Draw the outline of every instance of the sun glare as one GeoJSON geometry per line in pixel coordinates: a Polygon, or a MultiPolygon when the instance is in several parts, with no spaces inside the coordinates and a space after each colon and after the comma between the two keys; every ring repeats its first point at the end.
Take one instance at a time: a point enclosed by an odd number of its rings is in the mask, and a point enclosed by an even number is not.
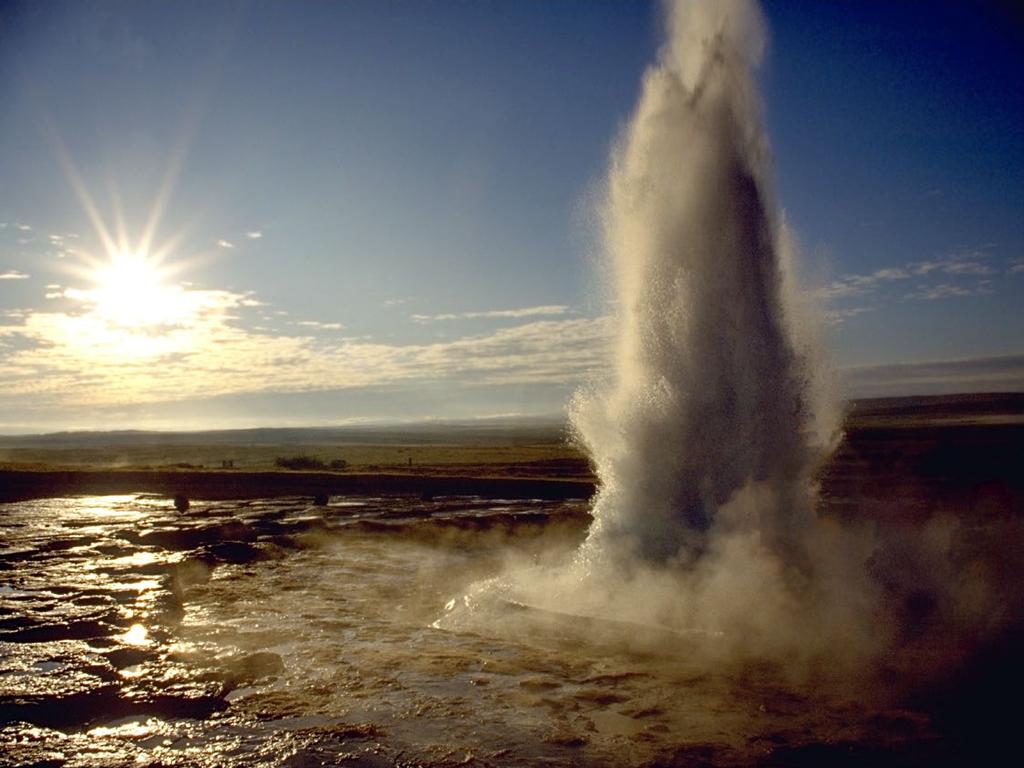
{"type": "Polygon", "coordinates": [[[122,251],[111,255],[109,260],[94,267],[91,276],[94,288],[81,293],[81,297],[92,304],[97,318],[110,327],[128,331],[151,332],[162,327],[178,326],[187,319],[189,304],[181,287],[164,284],[164,271],[157,260],[140,253],[122,251]]]}
{"type": "Polygon", "coordinates": [[[70,157],[58,141],[56,148],[67,177],[93,227],[103,256],[87,250],[78,251],[77,263],[66,265],[67,271],[90,284],[87,288],[70,286],[58,294],[78,304],[77,310],[54,318],[53,323],[59,326],[70,348],[78,354],[92,358],[131,363],[193,348],[196,343],[196,327],[210,307],[209,292],[191,290],[171,280],[185,265],[179,260],[173,267],[166,261],[182,237],[181,232],[155,248],[153,242],[181,160],[180,151],[173,157],[140,236],[134,244],[129,240],[118,198],[114,196],[113,227],[105,221],[70,157]]]}
{"type": "Polygon", "coordinates": [[[167,281],[173,273],[158,256],[148,255],[145,251],[125,248],[114,251],[102,260],[87,257],[75,272],[92,284],[88,289],[68,288],[63,296],[79,303],[84,311],[68,313],[59,322],[70,349],[84,357],[130,363],[188,350],[196,344],[196,326],[208,304],[201,293],[167,281]]]}
{"type": "Polygon", "coordinates": [[[128,252],[113,254],[108,263],[97,268],[94,278],[96,288],[90,292],[98,314],[109,323],[125,328],[142,330],[179,323],[186,313],[186,305],[179,287],[165,285],[159,266],[144,254],[128,252]]]}

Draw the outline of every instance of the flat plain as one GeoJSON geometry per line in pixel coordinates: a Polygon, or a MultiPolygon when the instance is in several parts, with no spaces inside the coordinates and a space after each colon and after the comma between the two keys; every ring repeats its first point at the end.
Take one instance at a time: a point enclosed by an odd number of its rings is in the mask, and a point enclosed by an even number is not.
{"type": "MultiPolygon", "coordinates": [[[[71,432],[33,436],[0,437],[0,500],[38,498],[69,493],[146,492],[217,498],[251,498],[281,495],[385,491],[435,493],[468,492],[485,495],[590,497],[596,480],[586,456],[572,440],[567,423],[552,419],[369,427],[263,429],[196,432],[71,432]],[[297,460],[304,469],[287,469],[279,465],[297,460]]],[[[854,517],[923,519],[939,511],[965,515],[1020,514],[1024,489],[1024,394],[986,394],[865,400],[850,403],[834,447],[817,469],[822,509],[829,514],[854,517]]]]}

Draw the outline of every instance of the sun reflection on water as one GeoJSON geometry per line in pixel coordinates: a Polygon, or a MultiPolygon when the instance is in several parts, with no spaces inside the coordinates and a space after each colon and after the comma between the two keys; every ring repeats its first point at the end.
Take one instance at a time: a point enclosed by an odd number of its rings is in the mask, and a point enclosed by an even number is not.
{"type": "Polygon", "coordinates": [[[115,638],[126,644],[137,647],[144,647],[152,644],[152,640],[149,635],[147,628],[143,625],[139,624],[134,624],[124,633],[115,638]]]}
{"type": "Polygon", "coordinates": [[[136,739],[152,735],[164,726],[163,721],[151,718],[143,722],[138,720],[131,720],[124,722],[116,722],[110,725],[94,727],[88,731],[89,735],[96,738],[114,737],[136,739]]]}

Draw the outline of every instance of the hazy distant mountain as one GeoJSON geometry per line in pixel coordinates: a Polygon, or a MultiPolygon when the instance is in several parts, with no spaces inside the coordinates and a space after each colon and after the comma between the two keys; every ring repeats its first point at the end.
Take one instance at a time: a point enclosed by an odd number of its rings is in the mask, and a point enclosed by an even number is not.
{"type": "Polygon", "coordinates": [[[848,412],[855,417],[869,417],[896,416],[922,418],[946,418],[1015,415],[1024,414],[1024,393],[977,393],[973,394],[939,395],[874,398],[851,401],[848,412]]]}
{"type": "MultiPolygon", "coordinates": [[[[37,435],[0,436],[0,448],[63,448],[120,447],[150,445],[307,445],[346,444],[484,444],[554,442],[566,440],[569,425],[563,415],[544,416],[515,416],[399,424],[368,424],[332,427],[263,428],[174,432],[130,430],[61,432],[37,435]]],[[[847,412],[854,418],[905,417],[916,419],[937,419],[1011,415],[1024,415],[1024,393],[983,393],[973,394],[878,398],[850,401],[847,412]]]]}
{"type": "Polygon", "coordinates": [[[457,421],[422,422],[405,424],[366,424],[353,426],[266,428],[174,432],[133,430],[99,431],[73,431],[34,435],[0,436],[0,448],[74,448],[152,445],[215,444],[246,445],[268,444],[275,445],[303,445],[365,443],[379,444],[396,443],[422,444],[439,443],[526,443],[559,441],[565,438],[568,426],[564,416],[511,416],[457,421]]]}

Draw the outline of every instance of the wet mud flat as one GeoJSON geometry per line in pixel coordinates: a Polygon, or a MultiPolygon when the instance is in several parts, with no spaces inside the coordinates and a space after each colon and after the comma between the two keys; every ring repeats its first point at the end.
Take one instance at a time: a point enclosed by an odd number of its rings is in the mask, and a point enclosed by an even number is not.
{"type": "Polygon", "coordinates": [[[202,501],[180,514],[166,497],[134,495],[28,500],[0,507],[0,765],[72,766],[427,765],[954,765],[980,755],[1012,730],[1013,707],[1000,698],[1019,690],[1019,554],[1007,550],[1021,540],[1013,525],[972,524],[953,533],[958,568],[989,568],[1002,614],[997,629],[976,637],[965,631],[934,632],[951,615],[941,593],[892,585],[894,608],[907,616],[906,633],[891,662],[873,672],[875,697],[826,685],[819,679],[794,681],[768,662],[707,669],[681,637],[670,654],[635,641],[652,628],[624,627],[619,634],[582,617],[506,604],[491,605],[495,621],[466,630],[444,625],[445,607],[511,562],[542,564],[571,556],[590,524],[586,501],[402,496],[334,496],[322,507],[307,497],[202,501]],[[906,660],[913,652],[950,658],[929,676],[915,677],[906,660]]]}

